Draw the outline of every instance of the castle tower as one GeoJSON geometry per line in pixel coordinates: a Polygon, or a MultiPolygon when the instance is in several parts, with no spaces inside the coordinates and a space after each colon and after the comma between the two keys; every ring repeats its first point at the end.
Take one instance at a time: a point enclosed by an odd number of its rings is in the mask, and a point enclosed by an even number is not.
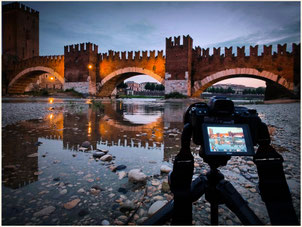
{"type": "Polygon", "coordinates": [[[8,56],[17,57],[17,60],[22,60],[36,56],[39,56],[39,12],[17,2],[12,3],[8,4],[2,6],[2,24],[3,28],[2,33],[2,42],[3,52],[2,52],[5,57],[8,56]]]}
{"type": "Polygon", "coordinates": [[[64,76],[65,78],[64,89],[68,89],[72,88],[76,90],[81,93],[92,94],[96,94],[96,79],[98,51],[98,46],[94,44],[90,43],[81,43],[80,45],[78,44],[67,46],[64,47],[64,76]]]}
{"type": "Polygon", "coordinates": [[[191,96],[191,79],[192,57],[192,48],[193,42],[192,38],[188,35],[189,36],[183,36],[183,43],[184,44],[180,45],[180,37],[174,37],[174,41],[172,41],[172,38],[166,38],[166,60],[165,89],[165,94],[173,92],[178,92],[184,95],[191,96]]]}

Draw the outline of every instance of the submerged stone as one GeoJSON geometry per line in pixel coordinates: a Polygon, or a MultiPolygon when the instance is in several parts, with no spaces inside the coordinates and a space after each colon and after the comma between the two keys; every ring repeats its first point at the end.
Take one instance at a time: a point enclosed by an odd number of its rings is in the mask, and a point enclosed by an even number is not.
{"type": "Polygon", "coordinates": [[[91,144],[89,141],[84,141],[81,146],[85,148],[89,148],[91,144]]]}

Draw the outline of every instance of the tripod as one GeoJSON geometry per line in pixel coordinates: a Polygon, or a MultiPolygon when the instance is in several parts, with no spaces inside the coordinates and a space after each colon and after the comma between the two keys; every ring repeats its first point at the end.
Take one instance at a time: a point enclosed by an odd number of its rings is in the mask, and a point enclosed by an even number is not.
{"type": "MultiPolygon", "coordinates": [[[[201,175],[193,181],[191,185],[191,189],[192,201],[187,201],[191,203],[197,201],[204,193],[206,200],[211,204],[211,225],[218,225],[218,204],[225,204],[232,212],[236,214],[240,221],[245,225],[264,225],[249,207],[247,203],[233,186],[231,183],[225,180],[223,175],[216,167],[211,167],[210,171],[205,175],[201,175]]],[[[162,225],[172,217],[174,202],[175,201],[171,200],[163,207],[152,216],[145,221],[142,225],[162,225]]]]}

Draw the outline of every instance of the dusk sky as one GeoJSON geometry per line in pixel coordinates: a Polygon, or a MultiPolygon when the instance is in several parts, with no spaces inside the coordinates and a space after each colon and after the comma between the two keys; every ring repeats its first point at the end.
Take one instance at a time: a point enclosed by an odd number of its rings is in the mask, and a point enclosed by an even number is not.
{"type": "MultiPolygon", "coordinates": [[[[288,50],[291,51],[291,43],[300,43],[300,1],[295,2],[22,2],[26,5],[40,12],[40,55],[64,55],[64,46],[78,43],[91,42],[99,45],[99,52],[106,52],[110,49],[115,51],[160,50],[165,50],[165,37],[189,35],[193,38],[193,46],[210,47],[222,47],[222,54],[225,47],[233,46],[233,52],[237,46],[246,46],[246,51],[249,55],[249,45],[278,44],[288,43],[288,50]]],[[[259,46],[260,52],[263,46],[259,46]]],[[[9,2],[1,2],[5,4],[9,2]]]]}

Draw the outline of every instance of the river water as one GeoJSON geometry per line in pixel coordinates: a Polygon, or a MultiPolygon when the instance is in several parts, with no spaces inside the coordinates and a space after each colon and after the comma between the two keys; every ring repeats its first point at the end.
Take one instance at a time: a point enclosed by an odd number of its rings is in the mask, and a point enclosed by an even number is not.
{"type": "MultiPolygon", "coordinates": [[[[168,176],[159,172],[162,164],[172,168],[172,161],[180,147],[180,137],[183,125],[182,116],[190,102],[149,99],[130,99],[102,102],[103,108],[87,99],[49,99],[2,99],[2,224],[7,225],[51,225],[55,224],[66,225],[77,225],[124,224],[128,221],[133,224],[138,224],[147,218],[150,206],[157,201],[169,201],[172,197],[170,191],[163,188],[168,176]],[[133,169],[139,169],[148,176],[146,186],[139,185],[128,182],[127,173],[133,169]],[[92,155],[98,150],[106,151],[114,158],[110,161],[102,161],[92,155]],[[123,166],[123,170],[112,172],[113,166],[123,166]],[[84,141],[89,141],[88,149],[81,147],[84,141]],[[130,218],[135,211],[134,217],[130,218]]],[[[245,106],[257,110],[262,120],[269,125],[273,146],[283,155],[285,172],[293,196],[296,212],[300,215],[300,102],[289,104],[253,105],[245,106]]],[[[269,222],[256,189],[257,179],[255,166],[251,166],[250,159],[236,157],[231,160],[228,166],[222,168],[222,172],[231,180],[242,179],[240,183],[235,183],[256,212],[265,223],[269,222]]],[[[200,225],[208,224],[209,204],[199,200],[194,209],[194,224],[200,225]]],[[[206,171],[207,166],[198,155],[198,147],[192,145],[192,149],[195,153],[195,174],[206,171]]],[[[221,224],[239,224],[238,219],[221,207],[220,212],[228,218],[221,219],[221,224]]]]}

